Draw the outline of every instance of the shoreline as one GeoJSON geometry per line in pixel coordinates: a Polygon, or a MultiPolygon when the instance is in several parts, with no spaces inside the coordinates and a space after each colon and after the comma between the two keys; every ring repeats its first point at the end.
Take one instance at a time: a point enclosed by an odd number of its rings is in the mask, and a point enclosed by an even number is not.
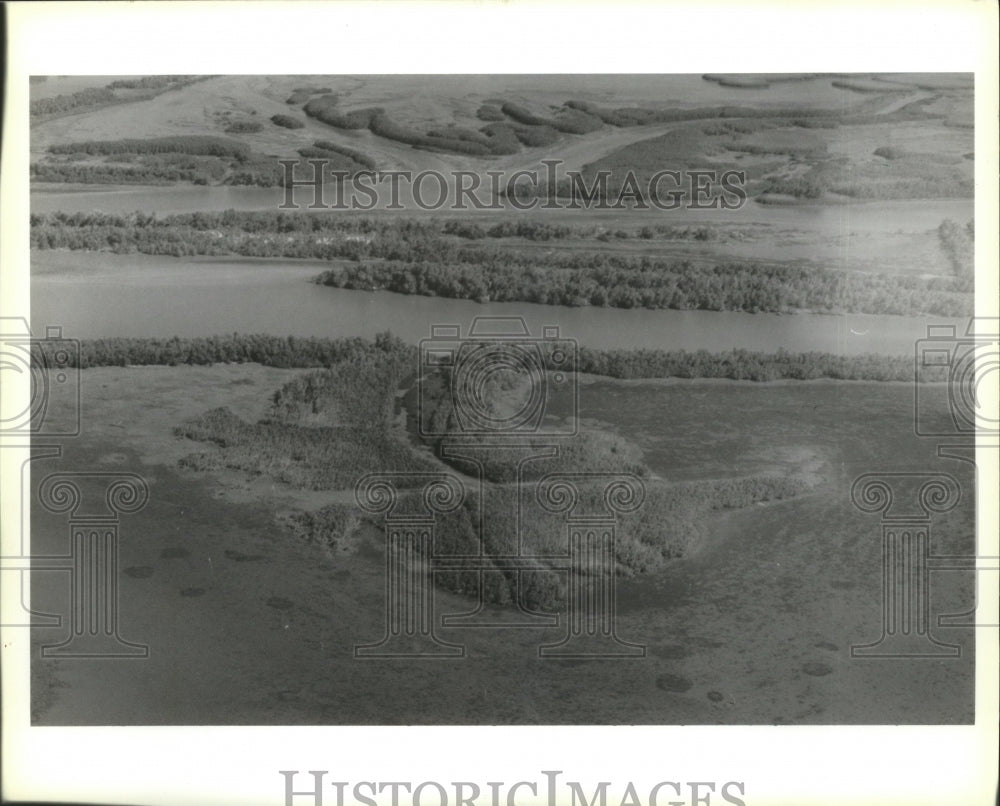
{"type": "MultiPolygon", "coordinates": [[[[158,184],[126,183],[69,183],[37,181],[30,183],[29,194],[48,195],[89,193],[99,194],[158,192],[178,193],[200,191],[214,194],[224,190],[251,193],[268,193],[283,197],[286,189],[281,186],[266,186],[225,184],[199,185],[192,183],[169,182],[158,184]]],[[[849,206],[863,208],[870,206],[919,204],[941,202],[974,204],[976,198],[965,196],[923,196],[892,198],[869,198],[859,199],[830,191],[830,195],[822,199],[803,199],[786,194],[764,193],[749,197],[743,208],[757,208],[759,212],[778,207],[811,210],[849,206]]],[[[455,219],[475,219],[490,212],[507,213],[524,217],[574,209],[567,207],[557,209],[540,207],[529,210],[507,209],[488,208],[464,210],[455,219]]],[[[371,210],[353,209],[336,211],[340,214],[345,213],[360,216],[385,213],[424,215],[438,211],[376,208],[371,210]]],[[[582,213],[613,212],[597,208],[581,210],[582,213]]],[[[639,209],[626,212],[676,212],[639,209]]],[[[324,183],[323,188],[335,187],[335,182],[324,183]]],[[[299,212],[309,209],[303,205],[294,211],[299,212]]],[[[768,225],[771,222],[747,222],[768,225]]],[[[725,223],[740,223],[727,219],[725,223]]],[[[263,206],[260,211],[272,209],[263,206]]]]}
{"type": "MultiPolygon", "coordinates": [[[[929,313],[875,313],[846,310],[828,310],[804,308],[788,308],[780,310],[716,310],[692,307],[663,307],[598,305],[588,304],[573,305],[542,303],[525,300],[498,300],[448,296],[441,294],[404,293],[382,287],[356,288],[328,284],[320,281],[333,268],[357,266],[356,262],[346,258],[322,258],[243,255],[237,253],[215,254],[174,255],[162,252],[154,252],[77,249],[62,247],[39,249],[33,246],[29,251],[30,256],[47,254],[65,256],[83,254],[92,256],[110,255],[116,258],[160,259],[201,266],[227,266],[246,264],[267,268],[297,270],[315,268],[318,274],[308,280],[308,284],[343,291],[390,295],[394,297],[442,300],[449,302],[474,304],[478,306],[501,305],[527,305],[564,312],[568,311],[673,312],[680,314],[712,314],[743,315],[753,317],[798,317],[819,316],[835,318],[849,317],[875,320],[940,319],[969,319],[974,313],[959,317],[929,313]]],[[[35,271],[32,259],[29,266],[29,274],[51,280],[72,280],[77,276],[75,272],[66,269],[35,271]]],[[[846,275],[870,273],[846,270],[831,270],[846,275]]],[[[936,279],[943,275],[927,274],[918,276],[923,279],[936,279]]],[[[877,277],[908,277],[909,275],[873,274],[877,277]]],[[[371,260],[372,265],[380,265],[383,261],[371,260]]]]}
{"type": "MultiPolygon", "coordinates": [[[[713,377],[685,377],[677,376],[638,378],[624,378],[577,371],[578,382],[583,385],[606,383],[624,386],[651,385],[666,386],[691,386],[696,385],[772,387],[819,385],[835,385],[912,386],[915,382],[911,380],[885,380],[830,378],[826,377],[805,379],[788,378],[762,381],[713,377]]],[[[247,361],[243,362],[216,362],[209,364],[145,364],[101,365],[78,368],[80,372],[92,372],[111,369],[144,370],[162,370],[227,368],[242,367],[279,370],[283,372],[299,372],[306,373],[322,371],[327,367],[273,367],[257,362],[247,361]]],[[[921,381],[919,385],[936,386],[948,386],[950,381],[921,381]]],[[[168,337],[159,341],[169,341],[168,337]]]]}

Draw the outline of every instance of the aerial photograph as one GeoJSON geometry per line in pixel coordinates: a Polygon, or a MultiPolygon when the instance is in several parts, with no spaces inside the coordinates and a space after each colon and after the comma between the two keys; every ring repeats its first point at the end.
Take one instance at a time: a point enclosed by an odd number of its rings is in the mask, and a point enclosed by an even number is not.
{"type": "Polygon", "coordinates": [[[974,82],[972,73],[466,74],[434,75],[30,75],[30,369],[40,390],[23,424],[32,441],[22,474],[30,509],[30,715],[33,726],[376,725],[966,725],[975,723],[977,509],[973,441],[981,421],[972,369],[997,336],[974,310],[974,82]]]}

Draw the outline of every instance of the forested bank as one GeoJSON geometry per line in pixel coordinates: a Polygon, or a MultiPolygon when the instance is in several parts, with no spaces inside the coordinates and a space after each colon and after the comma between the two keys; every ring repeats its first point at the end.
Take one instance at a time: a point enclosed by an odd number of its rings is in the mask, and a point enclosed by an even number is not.
{"type": "MultiPolygon", "coordinates": [[[[141,213],[121,215],[55,213],[31,216],[31,247],[39,249],[68,249],[177,256],[229,255],[338,261],[316,281],[334,287],[486,301],[513,301],[555,305],[781,313],[805,311],[901,315],[967,316],[972,314],[973,302],[969,273],[940,277],[836,271],[819,267],[763,261],[736,261],[709,254],[693,259],[605,248],[605,229],[505,221],[488,227],[459,220],[429,221],[409,219],[338,218],[280,213],[227,211],[158,217],[141,213]],[[540,254],[534,241],[574,239],[570,247],[540,254]]],[[[741,235],[730,228],[646,226],[613,232],[616,239],[709,241],[741,235]]],[[[951,239],[941,238],[949,255],[956,255],[951,239]]]]}
{"type": "MultiPolygon", "coordinates": [[[[358,337],[333,339],[255,334],[232,334],[201,338],[124,338],[86,339],[79,342],[79,355],[70,350],[67,366],[83,368],[107,366],[178,365],[209,365],[219,363],[253,363],[282,368],[326,368],[344,361],[373,361],[387,354],[398,356],[416,371],[418,363],[417,348],[386,332],[371,341],[358,337]]],[[[768,353],[739,350],[721,352],[641,349],[631,350],[603,350],[580,347],[576,365],[577,372],[619,379],[688,378],[713,378],[762,382],[780,380],[914,381],[913,358],[873,354],[845,356],[819,352],[794,353],[783,351],[768,353]]],[[[940,377],[923,370],[920,376],[925,381],[945,381],[947,368],[941,367],[940,377]]],[[[54,346],[38,341],[46,353],[65,346],[60,342],[54,346]]],[[[46,355],[50,366],[55,363],[53,354],[46,355]]]]}

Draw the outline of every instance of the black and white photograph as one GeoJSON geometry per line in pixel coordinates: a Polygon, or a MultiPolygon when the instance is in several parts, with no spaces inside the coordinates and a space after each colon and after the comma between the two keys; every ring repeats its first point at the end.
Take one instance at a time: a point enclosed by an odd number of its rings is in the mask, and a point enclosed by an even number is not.
{"type": "MultiPolygon", "coordinates": [[[[994,292],[996,225],[981,216],[996,187],[982,188],[982,143],[976,106],[997,101],[975,69],[858,69],[847,54],[840,70],[699,69],[590,69],[581,57],[541,70],[377,68],[372,60],[334,69],[153,70],[120,57],[117,69],[19,74],[26,125],[17,142],[21,187],[5,189],[4,232],[20,249],[24,308],[3,307],[4,676],[16,636],[26,730],[81,729],[325,728],[342,745],[354,729],[612,727],[809,730],[889,726],[974,732],[984,719],[983,676],[996,676],[996,487],[999,329],[994,292]]],[[[555,773],[540,759],[529,782],[417,778],[397,786],[389,759],[365,781],[336,770],[332,743],[326,768],[264,761],[265,803],[359,803],[643,803],[767,804],[739,774],[594,784],[587,769],[555,773]]],[[[812,792],[798,802],[862,802],[812,792]]]]}

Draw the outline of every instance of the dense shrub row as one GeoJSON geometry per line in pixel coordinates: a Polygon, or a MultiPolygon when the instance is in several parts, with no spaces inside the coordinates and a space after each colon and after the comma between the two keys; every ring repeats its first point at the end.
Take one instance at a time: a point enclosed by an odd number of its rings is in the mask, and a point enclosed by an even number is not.
{"type": "Polygon", "coordinates": [[[815,129],[834,129],[839,127],[838,121],[833,118],[795,118],[788,121],[789,124],[800,128],[815,129]]]}
{"type": "MultiPolygon", "coordinates": [[[[190,182],[196,185],[206,185],[221,182],[226,185],[246,185],[264,187],[281,187],[286,179],[283,167],[273,158],[252,155],[245,161],[229,161],[213,157],[201,157],[167,153],[159,155],[122,155],[114,158],[116,164],[77,162],[71,154],[66,162],[43,162],[31,164],[31,181],[100,184],[165,184],[177,182],[190,182]]],[[[43,247],[56,243],[48,236],[38,243],[43,247]]],[[[86,248],[83,241],[71,239],[77,248],[86,248]]],[[[310,169],[308,165],[296,169],[299,174],[310,169]]],[[[176,252],[171,249],[164,254],[186,254],[194,252],[176,252]]],[[[108,243],[118,241],[112,236],[108,243]]]]}
{"type": "Polygon", "coordinates": [[[582,234],[573,227],[529,220],[511,221],[503,221],[489,227],[475,221],[444,221],[440,232],[472,240],[478,240],[486,237],[497,238],[521,238],[533,241],[543,241],[566,238],[582,234]]]}
{"type": "Polygon", "coordinates": [[[798,176],[789,178],[774,178],[768,179],[763,192],[788,195],[798,198],[811,199],[819,199],[824,193],[824,186],[816,180],[803,176],[798,176]]]}
{"type": "MultiPolygon", "coordinates": [[[[29,115],[33,117],[75,112],[98,108],[106,105],[147,99],[155,96],[164,90],[189,84],[209,77],[171,76],[148,76],[140,79],[121,79],[113,81],[104,87],[83,89],[74,93],[33,100],[29,105],[29,115]],[[127,94],[123,96],[115,93],[115,89],[134,90],[146,90],[146,92],[127,94]]],[[[36,77],[32,75],[31,80],[44,80],[44,76],[36,77]]]]}
{"type": "MultiPolygon", "coordinates": [[[[228,211],[159,215],[142,213],[112,214],[87,212],[32,214],[29,219],[31,227],[38,230],[75,229],[94,232],[90,247],[84,237],[74,248],[100,248],[110,228],[128,230],[118,234],[116,239],[127,242],[139,238],[138,230],[168,230],[172,229],[217,230],[227,235],[241,233],[363,234],[377,236],[381,244],[432,239],[439,235],[452,235],[463,239],[514,238],[536,241],[572,238],[596,238],[607,230],[600,224],[569,225],[552,223],[538,218],[503,218],[489,227],[480,219],[396,218],[365,216],[303,216],[283,211],[228,211]]],[[[634,230],[615,230],[615,238],[628,238],[709,241],[729,236],[742,237],[746,231],[732,228],[720,229],[706,225],[682,226],[666,224],[647,225],[634,230]]],[[[440,239],[433,244],[439,255],[453,261],[459,252],[459,246],[440,239]]],[[[328,141],[316,141],[315,146],[324,150],[334,150],[328,141]]],[[[381,250],[367,255],[389,256],[389,251],[381,250]]],[[[474,253],[470,259],[479,259],[474,253]]]]}
{"type": "MultiPolygon", "coordinates": [[[[264,334],[234,334],[201,338],[114,338],[81,340],[78,363],[74,354],[72,366],[89,367],[143,365],[209,365],[219,363],[253,363],[282,368],[324,368],[344,362],[374,363],[389,355],[413,370],[417,368],[417,349],[388,334],[380,334],[374,342],[359,338],[333,339],[273,336],[264,334]]],[[[829,379],[867,381],[914,381],[912,358],[871,354],[855,356],[844,356],[820,352],[794,353],[783,351],[764,353],[741,350],[722,352],[641,349],[629,350],[602,350],[580,347],[577,366],[579,372],[621,379],[680,378],[720,378],[753,381],[829,379]]],[[[322,416],[323,409],[316,402],[326,390],[324,384],[314,381],[299,381],[305,388],[275,397],[275,417],[285,424],[301,424],[304,417],[322,416]],[[301,398],[298,414],[290,400],[301,398]]],[[[920,380],[946,380],[946,375],[935,377],[923,373],[920,380]]]]}
{"type": "Polygon", "coordinates": [[[326,94],[317,98],[313,98],[304,105],[303,110],[307,115],[337,128],[350,129],[364,129],[369,127],[374,117],[384,111],[380,108],[367,108],[344,113],[338,110],[339,97],[332,94],[326,94]]]}
{"type": "Polygon", "coordinates": [[[489,147],[482,144],[454,138],[432,137],[394,122],[383,113],[379,113],[372,118],[369,127],[374,134],[399,142],[415,146],[448,152],[478,156],[488,156],[491,152],[489,147]]]}
{"type": "Polygon", "coordinates": [[[71,94],[39,99],[31,101],[29,107],[29,115],[33,117],[37,116],[59,114],[76,110],[94,107],[118,102],[118,98],[110,88],[89,88],[71,94]]]}
{"type": "Polygon", "coordinates": [[[748,134],[760,131],[761,127],[761,123],[757,121],[745,121],[737,119],[731,120],[713,121],[700,127],[703,133],[710,136],[724,136],[731,135],[748,134]]]}
{"type": "Polygon", "coordinates": [[[724,311],[769,312],[812,311],[907,315],[963,316],[972,314],[972,295],[954,290],[955,284],[903,276],[875,275],[739,263],[721,264],[709,268],[695,267],[686,262],[634,261],[594,268],[563,268],[523,265],[502,258],[482,263],[397,262],[363,263],[336,267],[322,274],[316,282],[339,288],[392,291],[398,293],[498,302],[522,302],[553,305],[724,311]]]}
{"type": "MultiPolygon", "coordinates": [[[[31,216],[31,246],[38,248],[94,249],[176,255],[204,254],[354,260],[358,264],[333,268],[317,281],[337,287],[481,300],[534,302],[544,304],[782,312],[799,310],[844,311],[879,314],[962,316],[972,313],[972,295],[953,279],[869,274],[760,263],[729,263],[706,267],[686,261],[602,250],[556,250],[545,256],[543,266],[535,249],[464,242],[441,233],[444,223],[405,221],[376,223],[372,218],[345,219],[341,225],[329,217],[231,212],[143,218],[86,214],[31,216]],[[365,232],[370,238],[316,237],[318,232],[365,232]]],[[[563,232],[509,223],[494,231],[497,236],[559,237],[563,232]]],[[[674,233],[699,240],[700,232],[674,233]]]]}
{"type": "Polygon", "coordinates": [[[720,118],[770,120],[776,124],[794,120],[795,125],[811,128],[834,128],[839,125],[854,124],[858,125],[922,119],[940,119],[945,116],[940,113],[930,113],[925,108],[936,99],[932,96],[915,101],[885,114],[877,112],[879,99],[874,99],[874,104],[856,105],[849,110],[830,108],[775,107],[761,108],[738,106],[721,106],[686,108],[656,108],[632,107],[613,109],[603,108],[585,101],[569,101],[566,105],[589,113],[612,125],[629,126],[720,118]]]}
{"type": "Polygon", "coordinates": [[[841,117],[842,113],[837,111],[818,108],[786,107],[778,108],[757,108],[738,106],[720,106],[689,108],[658,108],[632,107],[608,109],[586,101],[572,100],[566,103],[567,107],[583,112],[608,124],[623,127],[718,118],[794,118],[804,120],[841,117]]]}
{"type": "Polygon", "coordinates": [[[571,134],[581,135],[596,131],[603,127],[603,121],[583,111],[567,107],[558,111],[546,124],[560,132],[571,134]]]}
{"type": "Polygon", "coordinates": [[[226,174],[227,166],[219,161],[206,158],[190,158],[187,162],[179,164],[157,159],[148,159],[137,165],[121,165],[62,163],[32,163],[30,167],[30,177],[33,182],[82,183],[91,184],[141,184],[152,185],[179,182],[190,182],[197,185],[206,185],[219,180],[226,174]]]}
{"type": "Polygon", "coordinates": [[[903,86],[895,86],[872,82],[863,79],[859,80],[851,80],[840,79],[832,81],[832,86],[860,93],[880,94],[887,93],[903,93],[911,91],[911,87],[903,86]]]}
{"type": "Polygon", "coordinates": [[[385,113],[381,107],[371,107],[340,113],[328,111],[320,118],[323,122],[336,127],[351,130],[359,130],[371,127],[375,118],[385,113]]]}
{"type": "Polygon", "coordinates": [[[490,123],[480,129],[481,133],[488,139],[490,152],[497,155],[517,154],[520,149],[519,140],[516,129],[507,123],[490,123]]]}
{"type": "Polygon", "coordinates": [[[154,76],[147,76],[137,79],[121,79],[115,80],[106,85],[108,89],[162,89],[190,78],[189,76],[177,75],[156,75],[154,76]]]}
{"type": "Polygon", "coordinates": [[[479,119],[485,122],[499,122],[504,121],[506,117],[501,109],[495,105],[485,104],[478,108],[476,115],[479,119]]]}
{"type": "Polygon", "coordinates": [[[538,125],[515,127],[505,122],[505,115],[495,106],[480,107],[479,118],[489,123],[478,131],[453,125],[423,132],[393,121],[380,107],[343,112],[339,110],[339,98],[334,95],[325,95],[308,101],[303,108],[306,114],[332,126],[347,129],[368,129],[378,136],[416,147],[444,152],[477,156],[506,155],[518,153],[522,142],[530,146],[550,145],[556,138],[555,130],[584,133],[600,126],[600,121],[576,110],[565,109],[553,119],[537,119],[538,125]]]}
{"type": "Polygon", "coordinates": [[[292,95],[286,101],[287,104],[294,105],[303,104],[315,95],[333,93],[331,88],[298,87],[293,89],[292,95]]]}
{"type": "Polygon", "coordinates": [[[378,135],[414,146],[475,156],[516,153],[520,142],[529,147],[541,147],[553,144],[561,133],[580,135],[595,131],[605,123],[618,126],[630,126],[720,118],[780,119],[792,118],[795,124],[806,128],[837,126],[837,111],[799,108],[759,109],[736,106],[703,107],[690,109],[668,108],[635,108],[605,109],[584,101],[569,101],[551,116],[539,115],[517,103],[507,102],[499,108],[492,104],[484,104],[477,111],[477,117],[487,123],[478,133],[452,126],[423,133],[394,122],[379,108],[341,112],[338,108],[339,98],[331,94],[309,100],[303,108],[307,114],[331,125],[349,129],[368,128],[378,135]],[[514,120],[519,126],[511,126],[506,119],[514,120]]]}
{"type": "Polygon", "coordinates": [[[621,127],[644,125],[661,121],[662,110],[656,110],[644,108],[629,108],[611,109],[603,108],[589,102],[572,100],[567,102],[567,106],[584,112],[598,118],[606,124],[621,127]]]}
{"type": "Polygon", "coordinates": [[[342,362],[375,362],[387,355],[412,356],[412,363],[416,361],[416,350],[387,333],[377,336],[374,342],[359,337],[334,339],[303,337],[282,337],[265,334],[232,334],[208,337],[183,338],[137,338],[121,337],[81,340],[78,361],[75,354],[71,355],[72,365],[84,368],[106,366],[151,365],[209,365],[219,363],[254,363],[281,368],[316,368],[329,367],[342,362]]]}
{"type": "Polygon", "coordinates": [[[314,147],[329,152],[334,152],[350,158],[355,162],[371,170],[377,170],[377,162],[369,156],[357,150],[337,144],[327,140],[318,140],[313,143],[314,147]]]}
{"type": "Polygon", "coordinates": [[[449,140],[461,140],[485,146],[489,153],[495,155],[506,155],[515,154],[520,151],[518,129],[505,123],[493,123],[483,127],[478,131],[454,126],[429,131],[427,136],[449,140]]]}
{"type": "Polygon", "coordinates": [[[488,146],[490,145],[490,138],[482,132],[471,129],[454,125],[439,129],[432,129],[426,133],[430,137],[445,139],[454,139],[477,143],[488,146]]]}
{"type": "Polygon", "coordinates": [[[300,129],[305,127],[305,123],[301,120],[293,116],[281,114],[275,114],[270,118],[271,122],[278,126],[289,129],[300,129]]]}
{"type": "Polygon", "coordinates": [[[540,147],[552,145],[559,140],[559,134],[552,126],[544,125],[542,126],[522,126],[514,128],[514,132],[518,140],[524,145],[528,147],[540,147]]]}
{"type": "Polygon", "coordinates": [[[548,125],[550,119],[537,115],[521,105],[511,102],[507,102],[502,105],[501,110],[507,116],[520,123],[528,125],[548,125]]]}
{"type": "Polygon", "coordinates": [[[550,118],[537,115],[524,107],[508,101],[500,108],[507,116],[520,123],[532,126],[548,126],[560,132],[572,134],[586,134],[600,129],[603,124],[601,119],[587,110],[567,105],[550,118]]]}
{"type": "MultiPolygon", "coordinates": [[[[914,381],[913,361],[911,357],[871,354],[848,356],[820,352],[794,353],[781,350],[775,353],[764,353],[741,350],[712,353],[705,351],[671,351],[647,349],[621,350],[596,350],[581,346],[578,356],[578,368],[580,372],[622,379],[675,378],[719,378],[760,382],[779,380],[812,380],[824,378],[838,380],[867,381],[914,381]]],[[[940,378],[924,377],[924,380],[945,380],[943,373],[940,378]]]]}
{"type": "MultiPolygon", "coordinates": [[[[279,165],[273,157],[266,157],[259,155],[252,155],[250,159],[233,167],[230,173],[222,184],[241,186],[276,187],[283,186],[285,177],[283,166],[279,165]]],[[[309,166],[301,166],[307,170],[309,166]]],[[[300,170],[297,166],[296,171],[300,170]]]]}
{"type": "Polygon", "coordinates": [[[717,83],[722,86],[749,89],[765,89],[770,87],[771,83],[770,79],[759,75],[737,75],[715,74],[705,74],[702,76],[703,80],[717,83]]]}
{"type": "Polygon", "coordinates": [[[72,154],[81,153],[91,155],[158,154],[174,153],[232,158],[238,161],[245,161],[250,155],[250,147],[236,140],[206,135],[176,135],[164,137],[139,139],[133,138],[116,140],[88,141],[50,145],[48,151],[53,154],[72,154]]]}

